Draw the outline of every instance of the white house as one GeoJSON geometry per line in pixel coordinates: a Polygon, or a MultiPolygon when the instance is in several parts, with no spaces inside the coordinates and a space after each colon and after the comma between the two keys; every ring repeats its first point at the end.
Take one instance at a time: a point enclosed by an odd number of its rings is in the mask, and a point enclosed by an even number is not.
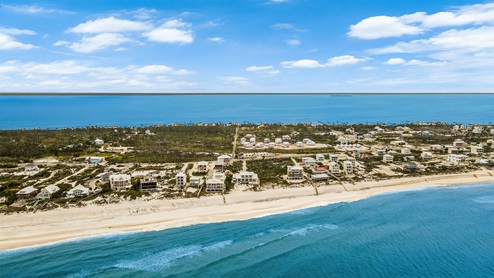
{"type": "Polygon", "coordinates": [[[232,156],[228,155],[224,154],[226,155],[222,155],[217,158],[218,163],[219,162],[222,162],[224,166],[225,165],[228,165],[230,163],[231,157],[232,156]]]}
{"type": "Polygon", "coordinates": [[[316,154],[316,158],[317,162],[324,162],[325,160],[325,158],[323,154],[316,154]]]}
{"type": "Polygon", "coordinates": [[[462,147],[467,144],[461,139],[457,139],[453,142],[453,146],[456,147],[462,147]]]}
{"type": "Polygon", "coordinates": [[[92,142],[96,145],[103,145],[104,143],[104,141],[102,139],[98,138],[96,139],[92,142]]]}
{"type": "Polygon", "coordinates": [[[316,159],[315,159],[311,157],[306,157],[302,158],[302,160],[303,164],[304,162],[305,167],[310,168],[312,168],[317,165],[317,163],[316,159]]]}
{"type": "Polygon", "coordinates": [[[471,154],[483,154],[484,152],[484,148],[481,146],[471,146],[471,154]]]}
{"type": "Polygon", "coordinates": [[[277,145],[279,145],[284,141],[280,138],[275,138],[275,144],[277,145]]]}
{"type": "Polygon", "coordinates": [[[290,144],[291,143],[284,141],[286,142],[282,142],[282,147],[285,148],[289,148],[290,144]]]}
{"type": "Polygon", "coordinates": [[[401,148],[401,154],[408,155],[406,154],[411,154],[411,150],[407,148],[403,148],[402,150],[401,148]]]}
{"type": "Polygon", "coordinates": [[[77,186],[71,189],[67,192],[67,197],[70,198],[79,197],[77,198],[84,197],[85,197],[89,195],[89,188],[87,188],[82,185],[77,185],[77,186]]]}
{"type": "Polygon", "coordinates": [[[422,152],[421,154],[421,158],[424,160],[430,160],[434,157],[432,153],[430,152],[422,152]]]}
{"type": "Polygon", "coordinates": [[[39,171],[39,167],[37,165],[33,164],[27,164],[24,168],[25,171],[28,172],[35,172],[39,171]]]}
{"type": "Polygon", "coordinates": [[[478,134],[482,133],[484,128],[481,126],[474,126],[472,132],[473,133],[478,134]]]}
{"type": "Polygon", "coordinates": [[[455,154],[448,154],[447,159],[447,161],[454,163],[452,164],[457,164],[462,162],[466,162],[466,161],[468,158],[469,157],[465,155],[455,154]]]}
{"type": "Polygon", "coordinates": [[[89,157],[88,160],[88,164],[97,164],[102,162],[103,160],[103,158],[101,157],[89,157]]]}
{"type": "Polygon", "coordinates": [[[207,179],[206,182],[206,192],[223,192],[226,188],[224,183],[225,182],[218,179],[207,179]]]}
{"type": "Polygon", "coordinates": [[[36,195],[37,189],[32,186],[29,186],[22,189],[16,193],[18,199],[26,201],[30,201],[34,199],[35,195],[36,195]]]}
{"type": "Polygon", "coordinates": [[[291,140],[291,137],[288,135],[283,135],[282,138],[283,141],[286,141],[291,140]]]}
{"type": "Polygon", "coordinates": [[[304,179],[304,172],[302,167],[298,166],[288,166],[287,169],[287,179],[290,180],[300,180],[304,179]]]}
{"type": "Polygon", "coordinates": [[[311,179],[315,181],[326,181],[330,179],[329,175],[327,174],[314,174],[316,175],[311,175],[311,179]]]}
{"type": "Polygon", "coordinates": [[[433,144],[435,145],[430,145],[429,148],[431,151],[443,151],[444,149],[444,147],[443,146],[438,144],[433,144]]]}
{"type": "Polygon", "coordinates": [[[304,147],[304,143],[299,141],[298,143],[297,141],[295,145],[300,148],[304,147]]]}
{"type": "Polygon", "coordinates": [[[40,190],[40,191],[35,198],[39,200],[50,199],[52,195],[60,190],[60,189],[58,186],[54,185],[48,185],[40,190]]]}
{"type": "Polygon", "coordinates": [[[389,163],[393,162],[394,157],[392,155],[386,154],[384,155],[383,156],[383,162],[385,163],[389,163]]]}
{"type": "Polygon", "coordinates": [[[253,172],[243,171],[233,175],[232,182],[242,184],[259,184],[259,179],[257,174],[253,172]]]}
{"type": "Polygon", "coordinates": [[[180,189],[183,189],[185,186],[187,182],[187,175],[185,173],[181,172],[180,172],[175,175],[176,182],[176,187],[180,189]]]}
{"type": "Polygon", "coordinates": [[[224,182],[226,178],[226,175],[223,173],[214,173],[212,177],[214,179],[218,179],[224,182]]]}
{"type": "Polygon", "coordinates": [[[391,141],[390,144],[396,146],[402,146],[406,145],[406,142],[401,140],[397,140],[395,141],[391,141]]]}
{"type": "Polygon", "coordinates": [[[198,176],[192,176],[191,178],[190,176],[190,180],[189,182],[190,186],[196,187],[200,186],[202,178],[198,176]]]}
{"type": "Polygon", "coordinates": [[[310,140],[306,142],[306,145],[310,147],[317,145],[316,144],[314,141],[310,140]]]}
{"type": "Polygon", "coordinates": [[[349,175],[353,173],[354,169],[354,166],[352,162],[347,160],[343,162],[343,169],[345,173],[349,175]]]}
{"type": "Polygon", "coordinates": [[[336,154],[330,154],[329,157],[330,162],[338,162],[338,155],[336,154]]]}
{"type": "Polygon", "coordinates": [[[202,161],[197,163],[197,171],[200,172],[207,172],[209,163],[205,161],[202,161]]]}
{"type": "Polygon", "coordinates": [[[110,175],[110,185],[112,190],[128,190],[132,187],[131,180],[131,176],[127,174],[113,174],[115,175],[110,175]]]}
{"type": "Polygon", "coordinates": [[[333,175],[338,176],[341,174],[341,170],[339,164],[335,162],[330,162],[329,165],[329,170],[333,175]]]}

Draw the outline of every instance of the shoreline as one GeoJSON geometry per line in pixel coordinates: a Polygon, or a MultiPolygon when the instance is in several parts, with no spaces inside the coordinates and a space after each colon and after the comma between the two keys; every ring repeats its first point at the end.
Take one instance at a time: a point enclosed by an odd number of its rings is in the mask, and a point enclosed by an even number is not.
{"type": "Polygon", "coordinates": [[[318,187],[319,195],[316,195],[313,187],[270,189],[259,192],[246,192],[234,191],[226,195],[226,204],[221,195],[185,199],[143,200],[127,201],[114,204],[100,205],[90,205],[78,208],[58,209],[33,213],[20,213],[0,216],[0,251],[10,251],[78,240],[115,235],[123,233],[153,231],[203,224],[244,220],[309,208],[344,202],[353,202],[381,194],[415,190],[442,186],[494,182],[494,173],[486,170],[458,174],[438,175],[409,178],[401,178],[352,184],[323,186],[318,187]]]}

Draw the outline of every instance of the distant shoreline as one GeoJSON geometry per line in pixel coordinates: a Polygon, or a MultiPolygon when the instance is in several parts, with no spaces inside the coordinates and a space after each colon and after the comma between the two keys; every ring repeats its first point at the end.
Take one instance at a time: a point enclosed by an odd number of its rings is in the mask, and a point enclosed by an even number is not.
{"type": "Polygon", "coordinates": [[[279,189],[271,189],[260,192],[232,192],[226,196],[226,205],[222,196],[211,196],[198,199],[192,198],[187,199],[139,200],[114,204],[100,205],[89,205],[85,207],[44,211],[33,213],[18,213],[10,215],[2,215],[0,225],[0,250],[9,250],[44,245],[70,240],[76,240],[91,237],[130,232],[154,231],[200,224],[234,221],[250,219],[302,209],[344,202],[353,202],[381,194],[443,186],[465,184],[476,184],[494,182],[494,173],[484,170],[469,173],[392,179],[373,182],[360,182],[353,185],[345,183],[345,191],[340,185],[318,187],[319,195],[315,195],[314,189],[310,187],[279,189]]]}

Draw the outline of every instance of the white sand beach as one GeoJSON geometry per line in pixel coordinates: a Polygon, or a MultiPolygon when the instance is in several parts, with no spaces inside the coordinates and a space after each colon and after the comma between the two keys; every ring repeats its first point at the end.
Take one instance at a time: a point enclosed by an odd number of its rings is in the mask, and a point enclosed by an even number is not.
{"type": "Polygon", "coordinates": [[[159,230],[203,223],[208,223],[247,219],[312,207],[341,202],[351,202],[387,192],[418,189],[428,187],[489,182],[494,182],[494,173],[487,171],[478,171],[465,174],[458,174],[431,176],[426,177],[393,179],[374,182],[360,182],[354,185],[349,184],[318,187],[319,195],[316,195],[313,187],[307,187],[280,189],[272,189],[259,192],[245,192],[235,191],[225,196],[226,203],[221,195],[207,197],[170,200],[130,201],[104,205],[90,205],[84,207],[25,213],[18,213],[10,215],[0,215],[0,250],[19,248],[51,243],[83,237],[125,232],[159,230]]]}

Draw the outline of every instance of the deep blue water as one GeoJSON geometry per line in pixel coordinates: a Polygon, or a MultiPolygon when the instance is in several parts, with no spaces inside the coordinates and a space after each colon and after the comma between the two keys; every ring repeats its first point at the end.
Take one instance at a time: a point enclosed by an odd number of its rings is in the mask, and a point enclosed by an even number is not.
{"type": "Polygon", "coordinates": [[[405,94],[313,95],[298,95],[237,95],[139,96],[0,96],[0,129],[82,127],[93,125],[105,126],[109,125],[128,126],[198,122],[273,122],[374,123],[378,122],[389,123],[401,123],[409,121],[418,121],[460,123],[470,124],[475,123],[494,123],[494,94],[439,94],[405,94]]]}
{"type": "Polygon", "coordinates": [[[198,225],[155,232],[133,233],[88,239],[23,250],[0,252],[0,277],[7,277],[494,277],[494,183],[428,189],[380,195],[353,203],[342,203],[243,221],[198,225]]]}

